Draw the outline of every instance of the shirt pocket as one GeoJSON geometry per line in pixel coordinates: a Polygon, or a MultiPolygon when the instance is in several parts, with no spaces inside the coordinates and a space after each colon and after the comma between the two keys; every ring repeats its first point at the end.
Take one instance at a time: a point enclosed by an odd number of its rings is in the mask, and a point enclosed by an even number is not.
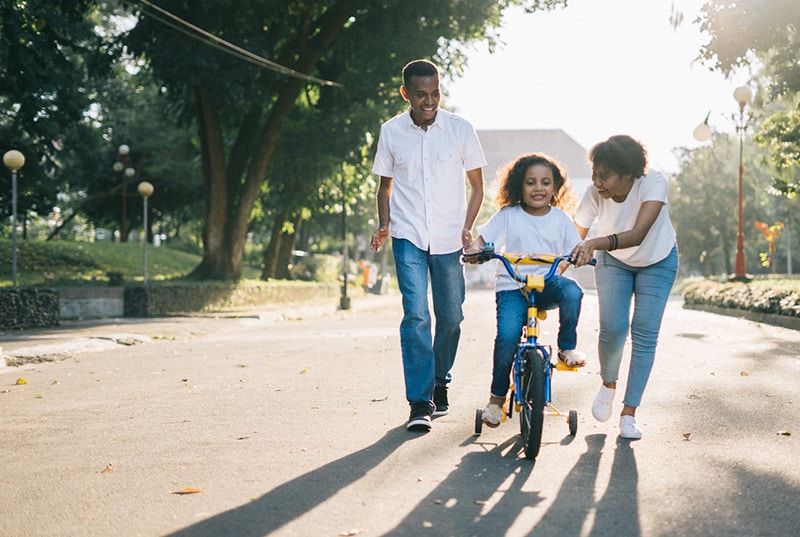
{"type": "Polygon", "coordinates": [[[459,153],[453,150],[444,149],[439,151],[436,163],[436,170],[439,175],[443,175],[448,178],[456,177],[460,178],[463,173],[461,158],[459,153]]]}
{"type": "Polygon", "coordinates": [[[411,182],[413,178],[412,170],[411,157],[409,153],[399,153],[399,152],[394,155],[394,179],[406,183],[411,182]]]}

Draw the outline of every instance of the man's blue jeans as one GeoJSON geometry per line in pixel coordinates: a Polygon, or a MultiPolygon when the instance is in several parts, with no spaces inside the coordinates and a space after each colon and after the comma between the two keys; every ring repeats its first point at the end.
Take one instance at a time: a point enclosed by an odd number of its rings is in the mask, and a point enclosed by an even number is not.
{"type": "MultiPolygon", "coordinates": [[[[507,290],[496,292],[497,330],[494,346],[493,363],[493,375],[491,389],[491,396],[505,397],[509,388],[513,359],[519,344],[523,325],[526,324],[529,301],[520,290],[507,290]]],[[[537,308],[541,310],[559,309],[559,328],[557,342],[559,350],[571,350],[577,347],[577,325],[580,314],[583,291],[575,281],[561,276],[553,276],[542,291],[534,294],[537,308]]]]}
{"type": "Polygon", "coordinates": [[[460,260],[461,251],[439,255],[432,255],[404,239],[393,239],[392,243],[399,288],[402,295],[404,315],[400,327],[401,348],[404,370],[406,397],[409,402],[432,402],[434,386],[445,386],[449,383],[461,332],[460,324],[463,319],[462,307],[465,297],[465,281],[464,268],[460,260]],[[432,321],[428,303],[428,288],[429,274],[435,320],[435,335],[432,339],[432,321]]]}
{"type": "Polygon", "coordinates": [[[595,268],[595,278],[599,304],[600,326],[598,349],[603,383],[612,383],[618,380],[623,348],[630,329],[631,339],[631,360],[623,404],[633,407],[639,407],[654,361],[657,342],[664,311],[678,271],[678,254],[676,246],[665,259],[647,267],[633,267],[614,258],[605,251],[596,251],[597,264],[595,268]],[[630,312],[632,297],[634,306],[632,318],[630,312]]]}

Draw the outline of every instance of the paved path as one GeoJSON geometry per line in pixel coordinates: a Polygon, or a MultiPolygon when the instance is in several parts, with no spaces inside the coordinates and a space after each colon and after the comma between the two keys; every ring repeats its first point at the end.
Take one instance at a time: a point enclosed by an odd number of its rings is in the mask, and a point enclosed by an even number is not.
{"type": "MultiPolygon", "coordinates": [[[[575,408],[581,413],[577,437],[571,438],[562,418],[546,419],[543,448],[535,464],[521,457],[517,421],[473,435],[474,410],[486,402],[495,319],[492,293],[471,290],[451,394],[452,411],[424,435],[407,433],[398,340],[399,296],[358,296],[349,311],[336,311],[336,304],[212,316],[67,324],[59,330],[18,333],[0,342],[6,357],[24,357],[25,365],[0,367],[0,536],[315,536],[735,536],[800,535],[800,332],[684,309],[678,299],[669,304],[655,369],[639,415],[645,438],[636,442],[618,440],[616,420],[597,424],[588,412],[599,382],[596,358],[596,296],[587,292],[578,345],[593,359],[581,373],[556,373],[553,402],[563,410],[575,408]],[[53,362],[30,363],[38,355],[53,362]]],[[[555,314],[545,323],[545,339],[554,339],[555,314]]]]}

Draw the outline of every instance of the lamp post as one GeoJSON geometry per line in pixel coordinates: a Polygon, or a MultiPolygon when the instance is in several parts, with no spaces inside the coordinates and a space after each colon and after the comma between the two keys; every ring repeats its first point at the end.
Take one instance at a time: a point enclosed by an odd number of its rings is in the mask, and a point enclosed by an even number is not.
{"type": "Polygon", "coordinates": [[[745,260],[743,249],[744,243],[743,228],[743,140],[745,131],[747,127],[747,123],[744,112],[745,107],[750,101],[752,93],[749,87],[745,86],[741,86],[736,88],[733,95],[739,106],[739,115],[737,119],[736,130],[739,137],[738,192],[738,217],[737,250],[735,264],[734,281],[748,281],[749,279],[746,274],[745,260]]]}
{"type": "Polygon", "coordinates": [[[24,155],[20,152],[16,150],[10,150],[4,154],[3,159],[4,165],[10,169],[12,173],[12,284],[13,288],[17,288],[17,246],[16,239],[17,217],[17,171],[24,166],[25,160],[24,155]]]}
{"type": "MultiPolygon", "coordinates": [[[[747,277],[744,254],[743,215],[743,141],[748,121],[744,112],[746,106],[752,98],[752,92],[748,86],[741,86],[736,88],[733,95],[739,106],[739,112],[738,117],[734,116],[736,123],[736,129],[739,139],[738,189],[738,215],[737,248],[734,271],[734,275],[730,280],[735,281],[749,281],[751,277],[747,277]]],[[[712,137],[712,131],[708,124],[709,112],[704,121],[694,129],[693,134],[695,139],[702,142],[712,137]]]]}
{"type": "Polygon", "coordinates": [[[349,255],[348,251],[347,232],[347,211],[345,185],[346,178],[345,173],[342,173],[341,178],[342,202],[342,227],[343,249],[343,271],[342,269],[343,279],[342,294],[340,300],[340,310],[349,310],[351,305],[350,298],[347,293],[348,277],[348,259],[349,255]]]}
{"type": "Polygon", "coordinates": [[[113,166],[113,170],[117,173],[121,173],[122,177],[122,204],[120,242],[127,242],[127,180],[133,178],[136,174],[136,170],[131,166],[129,157],[130,149],[128,145],[123,144],[118,147],[117,159],[113,166]]]}
{"type": "Polygon", "coordinates": [[[143,285],[147,285],[147,254],[148,232],[148,198],[152,195],[154,188],[152,184],[147,181],[141,181],[136,189],[143,199],[143,285]]]}

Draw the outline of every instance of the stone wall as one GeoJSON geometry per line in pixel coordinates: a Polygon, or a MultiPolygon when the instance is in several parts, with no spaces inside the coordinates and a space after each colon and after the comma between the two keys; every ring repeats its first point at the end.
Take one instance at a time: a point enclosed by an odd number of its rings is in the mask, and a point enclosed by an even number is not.
{"type": "Polygon", "coordinates": [[[48,328],[58,326],[60,321],[59,304],[59,295],[54,289],[26,288],[24,289],[8,289],[0,290],[0,330],[15,330],[33,328],[48,328]]]}

